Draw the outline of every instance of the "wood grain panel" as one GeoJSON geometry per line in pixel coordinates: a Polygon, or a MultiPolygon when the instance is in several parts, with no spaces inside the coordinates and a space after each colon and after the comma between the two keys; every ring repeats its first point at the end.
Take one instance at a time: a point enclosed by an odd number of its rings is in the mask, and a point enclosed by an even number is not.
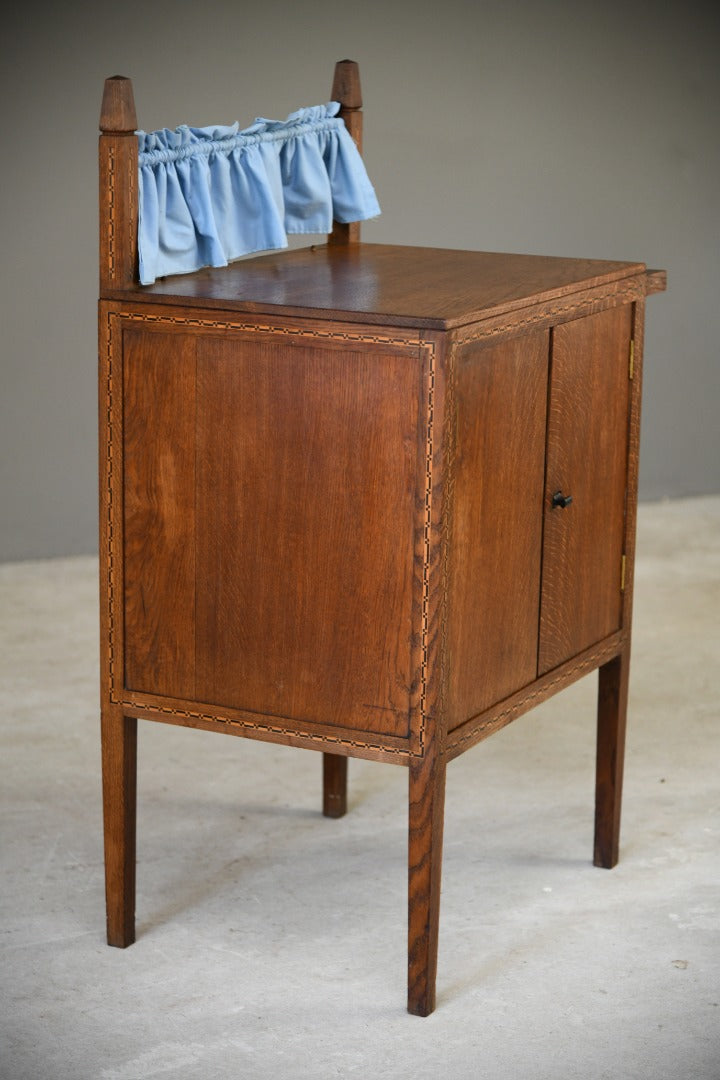
{"type": "Polygon", "coordinates": [[[172,276],[121,294],[151,305],[176,300],[185,306],[222,307],[238,311],[260,311],[355,321],[446,329],[473,324],[479,320],[523,311],[526,319],[529,307],[574,296],[581,302],[583,292],[605,286],[612,291],[632,288],[636,299],[646,292],[645,264],[362,243],[321,245],[239,261],[225,268],[210,268],[180,276],[172,276]]]}
{"type": "Polygon", "coordinates": [[[450,620],[450,725],[452,729],[534,679],[536,674],[542,523],[542,513],[549,336],[546,331],[491,346],[469,345],[459,352],[457,380],[457,443],[454,470],[450,620]]]}
{"type": "Polygon", "coordinates": [[[299,343],[206,336],[198,342],[198,475],[197,479],[198,607],[198,697],[261,713],[404,736],[408,733],[412,672],[411,659],[414,525],[416,512],[418,438],[424,438],[420,405],[423,373],[417,356],[383,352],[382,347],[340,351],[299,343]]]}
{"type": "Polygon", "coordinates": [[[549,404],[544,544],[539,661],[540,675],[618,629],[621,617],[621,562],[623,543],[628,444],[629,348],[632,309],[629,304],[556,327],[553,334],[549,404]],[[568,508],[552,508],[552,496],[557,490],[573,497],[568,508]]]}
{"type": "Polygon", "coordinates": [[[124,332],[123,346],[124,390],[124,584],[125,606],[125,687],[175,697],[194,697],[194,594],[195,557],[194,534],[195,471],[194,448],[195,410],[195,348],[192,339],[180,333],[146,332],[132,329],[124,332]]]}

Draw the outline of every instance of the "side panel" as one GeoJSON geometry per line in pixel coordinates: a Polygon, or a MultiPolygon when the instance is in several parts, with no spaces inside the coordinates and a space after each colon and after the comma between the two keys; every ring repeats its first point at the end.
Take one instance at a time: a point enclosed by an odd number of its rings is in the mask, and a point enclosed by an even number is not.
{"type": "Polygon", "coordinates": [[[544,470],[549,332],[542,331],[491,345],[471,344],[458,350],[456,378],[457,421],[452,506],[450,617],[450,725],[452,729],[536,678],[542,531],[542,497],[544,470]]]}
{"type": "Polygon", "coordinates": [[[543,573],[538,671],[541,675],[620,628],[621,622],[621,565],[623,546],[628,444],[629,375],[628,371],[632,316],[632,305],[625,305],[558,326],[553,331],[550,392],[549,396],[543,573]],[[551,505],[556,491],[573,498],[566,508],[551,505]]]}
{"type": "Polygon", "coordinates": [[[218,321],[130,314],[109,316],[107,501],[108,613],[106,622],[107,664],[111,700],[120,694],[135,714],[158,712],[159,718],[235,724],[260,737],[317,741],[347,731],[338,744],[375,750],[421,747],[430,665],[429,597],[431,590],[429,536],[432,485],[434,352],[416,340],[352,332],[221,325],[218,321]]]}
{"type": "Polygon", "coordinates": [[[374,350],[361,351],[227,337],[199,338],[197,398],[197,696],[204,701],[309,721],[408,736],[410,719],[413,558],[417,442],[420,432],[422,373],[417,358],[374,350]]]}

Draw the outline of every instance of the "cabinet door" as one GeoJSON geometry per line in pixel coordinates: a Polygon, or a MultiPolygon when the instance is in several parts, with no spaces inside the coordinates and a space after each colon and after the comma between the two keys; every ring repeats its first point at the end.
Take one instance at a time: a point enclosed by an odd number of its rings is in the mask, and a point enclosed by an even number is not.
{"type": "Polygon", "coordinates": [[[538,673],[543,674],[621,627],[621,564],[623,550],[627,456],[629,389],[629,354],[632,320],[630,304],[559,326],[553,329],[548,413],[542,586],[538,673]],[[567,506],[553,504],[556,492],[573,499],[567,506]]]}
{"type": "Polygon", "coordinates": [[[536,678],[542,538],[542,497],[544,473],[549,333],[545,330],[496,344],[475,343],[460,349],[457,364],[457,443],[454,468],[449,647],[450,658],[449,723],[452,729],[536,678]]]}

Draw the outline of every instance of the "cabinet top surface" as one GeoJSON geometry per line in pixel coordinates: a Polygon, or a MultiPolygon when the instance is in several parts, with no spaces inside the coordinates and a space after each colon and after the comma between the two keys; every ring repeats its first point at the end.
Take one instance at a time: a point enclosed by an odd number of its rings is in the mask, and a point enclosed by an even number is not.
{"type": "Polygon", "coordinates": [[[642,263],[481,252],[361,243],[344,246],[322,245],[254,257],[217,269],[206,269],[157,281],[154,285],[109,292],[105,298],[147,303],[178,303],[247,312],[330,318],[399,326],[451,329],[492,316],[519,310],[533,304],[615,282],[646,272],[642,263]]]}

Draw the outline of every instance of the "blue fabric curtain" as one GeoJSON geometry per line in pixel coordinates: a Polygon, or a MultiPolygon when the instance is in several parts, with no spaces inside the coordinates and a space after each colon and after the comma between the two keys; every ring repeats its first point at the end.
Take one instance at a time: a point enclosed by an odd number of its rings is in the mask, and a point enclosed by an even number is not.
{"type": "Polygon", "coordinates": [[[139,260],[141,284],[151,284],[157,277],[193,271],[204,266],[225,266],[230,260],[249,253],[286,247],[288,234],[330,233],[333,221],[348,222],[376,217],[381,211],[359,153],[342,120],[336,116],[340,106],[335,102],[296,111],[284,121],[257,119],[252,126],[239,132],[238,125],[139,132],[139,260]]]}

